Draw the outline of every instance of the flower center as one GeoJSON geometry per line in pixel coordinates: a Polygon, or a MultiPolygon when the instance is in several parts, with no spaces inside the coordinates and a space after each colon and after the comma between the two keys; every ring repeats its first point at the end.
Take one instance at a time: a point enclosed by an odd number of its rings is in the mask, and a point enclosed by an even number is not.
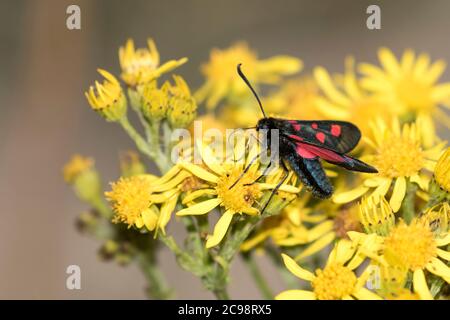
{"type": "Polygon", "coordinates": [[[404,135],[402,136],[387,135],[382,145],[378,148],[378,153],[375,157],[374,162],[375,166],[378,170],[380,175],[388,178],[405,177],[409,177],[415,174],[423,167],[424,159],[423,152],[418,141],[416,141],[404,135]]]}
{"type": "Polygon", "coordinates": [[[394,228],[384,242],[384,253],[386,260],[392,265],[407,268],[411,270],[423,269],[430,259],[436,256],[437,249],[433,234],[427,224],[419,221],[414,221],[409,225],[407,225],[403,222],[394,228]]]}
{"type": "Polygon", "coordinates": [[[322,270],[320,269],[316,270],[316,277],[313,281],[312,284],[316,297],[320,300],[338,300],[353,293],[357,280],[355,274],[348,268],[339,263],[331,263],[322,270]]]}
{"type": "Polygon", "coordinates": [[[227,209],[230,209],[237,213],[245,211],[251,208],[255,201],[261,197],[262,193],[256,183],[249,185],[245,185],[253,182],[258,176],[254,170],[250,170],[240,178],[243,171],[242,168],[233,168],[221,177],[220,178],[217,184],[216,189],[218,196],[222,201],[222,205],[227,209]],[[233,188],[229,188],[234,184],[233,188]],[[239,182],[235,182],[239,179],[239,182]]]}
{"type": "Polygon", "coordinates": [[[151,205],[151,182],[144,176],[133,176],[128,178],[122,178],[118,181],[112,184],[112,191],[105,193],[106,197],[112,202],[114,210],[116,214],[113,221],[116,222],[123,222],[129,225],[133,225],[140,216],[141,213],[151,205]]]}

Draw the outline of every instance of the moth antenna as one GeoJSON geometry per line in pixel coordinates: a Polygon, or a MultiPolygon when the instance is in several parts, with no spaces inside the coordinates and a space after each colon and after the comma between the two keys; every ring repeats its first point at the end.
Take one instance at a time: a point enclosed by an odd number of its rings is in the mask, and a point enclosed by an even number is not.
{"type": "Polygon", "coordinates": [[[243,73],[241,69],[241,64],[240,62],[237,66],[237,71],[239,75],[246,84],[250,89],[255,97],[259,105],[261,110],[264,117],[264,118],[268,118],[267,117],[265,113],[261,102],[255,90],[252,86],[247,78],[243,73]]]}

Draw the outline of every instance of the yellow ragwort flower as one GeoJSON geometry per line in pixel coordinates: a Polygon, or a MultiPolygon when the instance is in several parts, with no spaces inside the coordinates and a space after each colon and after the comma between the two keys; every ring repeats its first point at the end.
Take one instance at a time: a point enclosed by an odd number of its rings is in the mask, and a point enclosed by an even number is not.
{"type": "Polygon", "coordinates": [[[78,154],[74,154],[68,163],[64,166],[63,171],[63,175],[64,179],[67,183],[72,184],[80,174],[92,169],[94,165],[94,161],[92,158],[84,157],[78,154]]]}
{"type": "Polygon", "coordinates": [[[434,177],[437,183],[440,187],[442,189],[448,193],[450,193],[450,147],[446,149],[446,150],[438,160],[437,164],[436,164],[434,173],[434,177]]]}
{"type": "Polygon", "coordinates": [[[248,251],[259,245],[269,238],[278,246],[295,246],[312,242],[322,237],[332,230],[334,224],[329,221],[325,221],[327,217],[323,214],[311,214],[313,209],[306,204],[310,199],[310,195],[297,198],[282,210],[281,214],[267,218],[263,222],[261,228],[257,231],[253,237],[245,241],[241,247],[241,251],[248,251]],[[308,229],[304,223],[313,224],[315,227],[308,229]]]}
{"type": "Polygon", "coordinates": [[[443,143],[438,144],[430,148],[425,148],[424,144],[423,131],[432,130],[424,126],[425,122],[421,122],[419,118],[415,123],[405,124],[401,127],[398,119],[394,119],[390,127],[383,121],[379,118],[372,126],[374,140],[365,140],[368,144],[375,152],[365,157],[367,161],[377,168],[378,172],[375,177],[371,176],[365,179],[362,185],[352,190],[335,195],[333,201],[337,203],[347,203],[352,201],[373,190],[372,195],[385,196],[389,191],[392,184],[393,188],[389,203],[394,213],[399,210],[405,196],[408,182],[416,183],[423,190],[427,190],[429,181],[429,177],[425,174],[425,171],[433,172],[437,160],[444,145],[443,143]]]}
{"type": "Polygon", "coordinates": [[[169,92],[170,84],[166,82],[158,89],[156,81],[152,81],[142,85],[140,89],[141,93],[141,100],[140,107],[144,116],[150,121],[158,121],[166,117],[169,106],[169,92]]]}
{"type": "Polygon", "coordinates": [[[237,43],[225,50],[215,49],[211,50],[210,61],[202,66],[202,72],[206,78],[206,82],[195,95],[200,102],[206,99],[206,104],[208,108],[214,108],[224,97],[238,97],[248,95],[248,89],[236,73],[236,66],[241,62],[249,80],[255,85],[263,83],[271,84],[278,83],[281,79],[283,75],[289,75],[298,72],[302,67],[302,63],[299,59],[288,56],[277,56],[263,60],[259,60],[257,55],[254,51],[250,49],[246,43],[237,43]]]}
{"type": "Polygon", "coordinates": [[[169,107],[167,113],[167,118],[172,128],[183,128],[188,127],[195,118],[197,114],[197,106],[196,102],[194,98],[191,94],[189,87],[185,81],[181,76],[175,75],[173,77],[176,84],[169,86],[169,91],[171,95],[169,102],[169,107]]]}
{"type": "Polygon", "coordinates": [[[357,125],[360,129],[364,137],[371,133],[368,123],[368,119],[373,119],[377,117],[382,117],[387,120],[394,115],[397,109],[394,104],[381,96],[375,96],[364,90],[361,86],[360,80],[355,77],[353,58],[348,58],[346,62],[347,66],[345,74],[341,76],[340,84],[337,78],[332,78],[325,68],[317,66],[314,70],[314,76],[317,83],[323,94],[323,97],[317,97],[315,103],[317,108],[326,118],[338,120],[349,121],[357,125]]]}
{"type": "Polygon", "coordinates": [[[88,92],[84,93],[92,109],[99,113],[108,121],[118,121],[125,115],[127,107],[127,102],[124,94],[119,82],[113,75],[106,71],[98,68],[98,71],[105,79],[103,83],[95,82],[95,90],[93,85],[90,87],[88,92]]]}
{"type": "Polygon", "coordinates": [[[364,197],[358,206],[359,212],[359,218],[363,226],[366,233],[375,233],[383,236],[387,235],[395,224],[395,216],[391,208],[385,198],[378,195],[372,196],[364,197]]]}
{"type": "MultiPolygon", "coordinates": [[[[276,183],[263,183],[259,182],[253,183],[259,177],[259,161],[254,161],[247,172],[243,171],[255,157],[258,153],[257,144],[247,152],[244,143],[236,143],[234,150],[234,159],[240,159],[244,161],[219,161],[214,154],[212,149],[198,141],[197,145],[205,166],[201,166],[188,162],[184,162],[180,164],[183,168],[209,184],[209,188],[201,189],[193,192],[182,200],[184,204],[195,203],[192,205],[177,212],[177,216],[196,215],[203,215],[208,213],[218,207],[223,207],[224,211],[214,228],[213,234],[209,236],[206,243],[206,247],[210,248],[219,244],[225,236],[235,214],[239,214],[256,215],[260,213],[259,209],[255,207],[262,196],[264,190],[270,190],[275,188],[276,183]],[[195,200],[204,197],[213,197],[196,203],[193,201],[195,200]]],[[[280,187],[280,191],[295,193],[299,192],[299,189],[291,185],[285,183],[280,187]]]]}
{"type": "Polygon", "coordinates": [[[392,51],[386,48],[379,48],[378,55],[381,67],[377,67],[371,64],[363,63],[359,66],[359,71],[365,76],[361,82],[364,88],[377,95],[389,99],[401,108],[400,110],[404,113],[421,114],[429,118],[432,114],[438,120],[440,120],[450,127],[450,118],[437,106],[442,105],[450,99],[450,83],[438,83],[439,78],[443,73],[446,67],[446,63],[442,60],[431,63],[429,55],[425,54],[421,54],[416,56],[414,51],[409,49],[405,50],[400,60],[396,58],[392,51]]]}
{"type": "Polygon", "coordinates": [[[355,273],[355,269],[359,267],[363,261],[356,253],[356,249],[350,240],[340,240],[331,252],[328,258],[326,265],[323,269],[318,269],[313,273],[299,266],[293,259],[282,253],[283,260],[286,267],[289,271],[300,279],[308,281],[311,285],[312,290],[288,290],[280,293],[274,298],[280,300],[351,300],[355,299],[364,300],[378,300],[382,298],[364,287],[366,281],[369,274],[365,270],[359,278],[355,273]]]}
{"type": "Polygon", "coordinates": [[[188,172],[181,170],[179,166],[174,166],[163,176],[159,178],[148,174],[131,176],[127,178],[121,177],[118,181],[111,184],[111,191],[104,193],[111,203],[115,214],[113,222],[117,223],[121,222],[126,224],[130,227],[134,226],[139,229],[145,226],[149,231],[159,229],[165,232],[165,228],[169,221],[177,203],[179,196],[182,192],[181,187],[183,181],[191,175],[188,172]]]}
{"type": "Polygon", "coordinates": [[[178,60],[171,60],[160,66],[160,58],[159,53],[153,40],[151,39],[147,39],[148,48],[141,48],[135,49],[134,42],[132,39],[128,39],[124,47],[120,47],[119,52],[119,59],[122,72],[121,76],[123,80],[128,86],[133,87],[153,80],[187,62],[187,58],[183,58],[178,60]]]}
{"type": "MultiPolygon", "coordinates": [[[[428,221],[425,219],[415,219],[408,225],[401,220],[390,232],[386,237],[378,236],[376,240],[370,249],[364,248],[363,252],[372,258],[378,260],[383,265],[406,270],[410,270],[413,274],[413,280],[414,292],[418,294],[421,299],[432,299],[431,295],[426,282],[425,270],[440,277],[448,283],[450,283],[450,268],[441,260],[450,261],[450,252],[445,248],[450,242],[450,234],[446,231],[439,234],[434,234],[430,228],[428,221]]],[[[349,235],[352,240],[358,243],[367,239],[368,235],[351,231],[349,235]]]]}

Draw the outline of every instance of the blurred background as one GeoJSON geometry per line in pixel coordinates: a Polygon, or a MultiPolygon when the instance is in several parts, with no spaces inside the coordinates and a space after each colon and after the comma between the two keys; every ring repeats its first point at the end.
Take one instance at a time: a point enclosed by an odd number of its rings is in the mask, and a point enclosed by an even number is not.
{"type": "MultiPolygon", "coordinates": [[[[345,55],[352,54],[359,60],[376,62],[376,48],[388,45],[398,56],[406,47],[428,52],[434,59],[442,58],[450,62],[450,43],[448,39],[450,2],[445,0],[425,1],[347,1],[257,0],[237,1],[173,0],[131,1],[1,0],[0,5],[0,252],[0,298],[51,299],[109,298],[116,299],[144,299],[145,280],[136,267],[121,268],[113,263],[102,263],[97,257],[98,242],[78,233],[74,227],[75,217],[86,207],[78,201],[62,179],[61,167],[76,152],[94,157],[105,182],[116,179],[119,173],[118,156],[120,151],[132,149],[133,145],[118,125],[107,123],[89,108],[83,93],[98,75],[95,68],[102,67],[119,75],[117,49],[131,36],[139,47],[145,46],[147,36],[155,39],[163,61],[188,56],[190,62],[177,70],[189,83],[192,88],[198,88],[202,81],[199,66],[208,59],[212,47],[224,48],[238,40],[245,40],[264,58],[276,54],[289,54],[303,58],[307,71],[316,65],[322,65],[333,71],[342,71],[345,55]],[[82,274],[81,290],[66,290],[66,267],[71,264],[80,265],[82,274]],[[82,29],[70,31],[66,27],[66,7],[75,3],[81,7],[82,29]],[[382,30],[366,29],[366,7],[371,4],[381,5],[382,30]]],[[[163,268],[172,286],[176,287],[178,299],[208,299],[213,298],[192,275],[179,269],[169,252],[163,251],[160,255],[163,268]]],[[[249,275],[239,260],[233,266],[230,293],[232,298],[260,298],[249,275]]],[[[276,275],[269,279],[276,293],[284,288],[276,275]]],[[[276,274],[261,256],[259,261],[268,274],[276,274]]],[[[171,231],[176,235],[177,223],[172,223],[171,231]]],[[[450,75],[447,70],[442,79],[449,81],[450,75]]]]}

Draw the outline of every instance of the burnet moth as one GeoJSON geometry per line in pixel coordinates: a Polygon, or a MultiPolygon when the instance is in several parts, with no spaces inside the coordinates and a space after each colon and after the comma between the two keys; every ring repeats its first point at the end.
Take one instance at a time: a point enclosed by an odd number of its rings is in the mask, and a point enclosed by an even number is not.
{"type": "MultiPolygon", "coordinates": [[[[283,177],[273,191],[262,211],[264,211],[273,196],[288,176],[287,164],[293,170],[300,180],[315,197],[324,199],[332,196],[333,187],[323,169],[320,160],[340,166],[348,170],[370,173],[378,173],[375,168],[361,161],[346,154],[356,147],[361,137],[361,133],[357,126],[349,122],[329,120],[306,121],[281,119],[279,118],[267,117],[257,93],[241,70],[241,64],[237,65],[237,71],[239,75],[250,89],[255,97],[263,114],[263,118],[259,120],[255,128],[257,131],[278,129],[279,144],[279,154],[280,164],[285,173],[283,177]]],[[[267,146],[271,146],[270,133],[267,137],[267,146]]],[[[263,173],[258,180],[266,173],[263,173]]],[[[235,182],[230,188],[236,184],[235,182]]]]}

